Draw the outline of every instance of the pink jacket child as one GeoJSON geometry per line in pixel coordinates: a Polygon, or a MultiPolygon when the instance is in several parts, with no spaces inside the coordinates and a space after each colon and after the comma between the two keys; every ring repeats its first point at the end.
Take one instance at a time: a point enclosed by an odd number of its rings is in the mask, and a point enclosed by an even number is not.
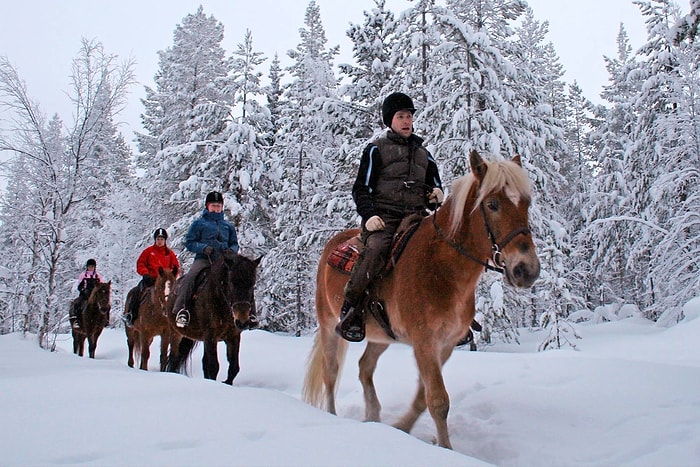
{"type": "Polygon", "coordinates": [[[102,278],[96,270],[96,261],[92,258],[87,260],[86,265],[86,270],[81,273],[78,279],[78,283],[77,288],[79,292],[79,297],[74,300],[69,310],[69,320],[73,329],[79,329],[80,325],[82,312],[91,291],[95,284],[102,282],[102,278]]]}
{"type": "Polygon", "coordinates": [[[96,261],[91,258],[86,263],[86,270],[81,273],[78,279],[78,283],[77,288],[81,295],[83,295],[86,299],[95,283],[99,283],[102,282],[102,278],[96,270],[96,261]]]}

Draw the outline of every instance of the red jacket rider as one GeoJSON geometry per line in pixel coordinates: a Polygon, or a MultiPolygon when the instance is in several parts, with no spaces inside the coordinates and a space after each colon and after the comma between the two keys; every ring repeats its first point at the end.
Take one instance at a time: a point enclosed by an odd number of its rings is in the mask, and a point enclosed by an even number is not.
{"type": "Polygon", "coordinates": [[[158,278],[158,270],[160,266],[166,269],[180,269],[179,263],[177,257],[173,251],[166,246],[163,241],[163,245],[155,244],[148,247],[142,252],[137,261],[137,273],[142,276],[147,275],[154,279],[158,278]]]}

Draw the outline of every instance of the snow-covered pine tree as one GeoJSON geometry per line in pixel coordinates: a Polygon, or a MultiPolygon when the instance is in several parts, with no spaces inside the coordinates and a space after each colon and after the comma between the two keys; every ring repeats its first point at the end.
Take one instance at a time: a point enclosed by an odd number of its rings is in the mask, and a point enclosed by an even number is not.
{"type": "Polygon", "coordinates": [[[602,106],[596,107],[596,116],[601,122],[590,135],[595,149],[594,174],[587,194],[588,200],[584,207],[585,226],[577,235],[577,242],[588,250],[584,262],[592,265],[586,289],[586,300],[593,307],[609,304],[636,303],[636,295],[639,291],[635,285],[637,273],[629,268],[627,261],[635,233],[619,217],[629,214],[625,208],[632,196],[630,182],[627,178],[625,155],[631,144],[632,129],[637,117],[634,107],[634,101],[642,84],[636,72],[639,65],[634,55],[624,26],[620,25],[617,41],[617,57],[604,57],[608,74],[608,82],[601,95],[611,105],[607,108],[602,106]]]}
{"type": "Polygon", "coordinates": [[[283,93],[282,80],[284,73],[281,66],[278,54],[276,52],[269,68],[268,78],[269,84],[263,88],[267,102],[267,109],[269,110],[271,127],[270,134],[264,136],[270,146],[274,145],[279,129],[279,121],[281,117],[283,93]]]}
{"type": "Polygon", "coordinates": [[[260,103],[266,94],[261,84],[261,74],[257,69],[265,60],[260,52],[254,51],[251,31],[246,31],[243,42],[238,44],[232,60],[231,79],[235,107],[232,111],[232,119],[223,135],[225,140],[211,155],[209,159],[201,163],[199,177],[203,180],[218,181],[216,188],[227,194],[228,199],[226,207],[237,230],[242,253],[254,257],[271,248],[273,241],[274,210],[268,198],[270,189],[278,181],[276,166],[270,159],[267,135],[271,135],[272,127],[269,111],[260,103]]]}
{"type": "Polygon", "coordinates": [[[347,78],[347,83],[341,86],[339,93],[348,104],[341,115],[346,117],[337,127],[344,126],[347,133],[356,139],[360,145],[370,139],[377,130],[383,128],[381,113],[381,104],[384,98],[394,90],[388,86],[395,71],[391,57],[392,37],[395,33],[396,25],[393,13],[385,8],[385,0],[375,0],[376,8],[364,12],[365,21],[361,24],[351,24],[346,33],[352,42],[354,64],[343,64],[339,66],[341,75],[347,78]]]}
{"type": "Polygon", "coordinates": [[[697,294],[700,283],[700,267],[697,254],[700,248],[700,233],[698,224],[700,177],[700,118],[697,109],[700,75],[698,71],[699,49],[695,42],[673,43],[672,26],[678,22],[681,13],[674,3],[667,0],[655,0],[648,2],[636,2],[646,19],[648,39],[638,52],[641,63],[640,71],[644,82],[635,101],[635,108],[638,118],[633,130],[634,141],[627,155],[629,163],[628,179],[632,180],[633,208],[637,218],[634,223],[638,233],[629,255],[633,268],[644,276],[647,295],[642,309],[648,317],[666,322],[674,322],[682,317],[681,305],[697,294]]]}
{"type": "Polygon", "coordinates": [[[226,139],[225,131],[229,122],[233,103],[233,88],[230,82],[231,62],[221,44],[224,36],[224,25],[212,16],[207,16],[200,5],[196,13],[187,15],[173,32],[173,46],[159,52],[159,68],[154,78],[156,89],[146,88],[145,110],[142,121],[147,134],[138,136],[140,155],[136,158],[137,166],[146,174],[141,179],[142,189],[150,195],[147,199],[154,219],[164,226],[173,225],[173,244],[183,237],[206,192],[213,188],[221,188],[223,180],[206,180],[201,178],[201,164],[207,162],[226,139]]]}
{"type": "Polygon", "coordinates": [[[321,249],[332,232],[345,227],[347,222],[338,214],[343,210],[336,207],[337,193],[341,193],[341,199],[347,199],[347,187],[336,182],[343,169],[338,162],[341,139],[328,130],[330,119],[323,106],[330,101],[337,101],[337,82],[332,67],[332,60],[338,51],[337,47],[326,49],[327,38],[321,22],[319,6],[313,1],[308,4],[305,16],[305,27],[300,30],[301,42],[287,53],[293,61],[288,70],[291,81],[285,89],[284,105],[279,123],[280,129],[273,153],[283,164],[281,182],[272,195],[276,210],[276,232],[277,244],[266,258],[262,268],[260,281],[268,292],[264,298],[270,324],[275,329],[294,330],[298,333],[313,326],[315,322],[313,295],[317,262],[321,249]]]}
{"type": "Polygon", "coordinates": [[[408,93],[420,110],[432,102],[426,92],[426,87],[430,79],[430,75],[434,73],[430,55],[433,48],[439,44],[441,39],[433,20],[435,4],[435,0],[416,0],[415,5],[401,13],[392,26],[392,31],[387,37],[387,42],[391,44],[391,55],[389,61],[392,73],[388,84],[381,94],[386,95],[396,91],[408,93]]]}
{"type": "Polygon", "coordinates": [[[700,0],[689,0],[690,5],[690,9],[689,13],[678,20],[671,31],[674,32],[674,40],[676,45],[685,40],[691,42],[695,41],[700,31],[700,0]]]}

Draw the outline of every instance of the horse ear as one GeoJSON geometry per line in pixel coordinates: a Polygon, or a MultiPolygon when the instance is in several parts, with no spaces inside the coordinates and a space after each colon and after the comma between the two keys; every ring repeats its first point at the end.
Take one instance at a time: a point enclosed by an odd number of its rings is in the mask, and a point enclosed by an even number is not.
{"type": "Polygon", "coordinates": [[[163,276],[164,272],[164,270],[162,266],[159,266],[158,271],[159,275],[162,276],[163,276]]]}
{"type": "Polygon", "coordinates": [[[479,181],[483,180],[484,176],[486,175],[487,169],[487,165],[477,151],[473,149],[470,153],[470,164],[472,172],[479,181]]]}
{"type": "Polygon", "coordinates": [[[521,158],[519,154],[517,154],[512,158],[512,162],[516,163],[518,166],[522,167],[521,158]]]}
{"type": "Polygon", "coordinates": [[[172,268],[172,272],[174,276],[177,276],[179,270],[177,266],[176,266],[172,268]]]}
{"type": "Polygon", "coordinates": [[[259,265],[264,255],[261,255],[261,256],[254,260],[254,262],[256,265],[257,266],[259,265]]]}

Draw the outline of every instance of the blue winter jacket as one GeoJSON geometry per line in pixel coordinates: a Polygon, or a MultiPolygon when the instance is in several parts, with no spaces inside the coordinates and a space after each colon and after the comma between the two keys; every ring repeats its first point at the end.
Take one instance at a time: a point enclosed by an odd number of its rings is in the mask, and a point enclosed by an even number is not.
{"type": "Polygon", "coordinates": [[[224,219],[224,213],[209,212],[205,208],[201,217],[193,222],[186,236],[185,241],[186,249],[196,254],[195,259],[208,258],[203,252],[205,247],[210,246],[217,252],[228,249],[232,250],[237,253],[239,249],[236,230],[233,224],[224,219]]]}

